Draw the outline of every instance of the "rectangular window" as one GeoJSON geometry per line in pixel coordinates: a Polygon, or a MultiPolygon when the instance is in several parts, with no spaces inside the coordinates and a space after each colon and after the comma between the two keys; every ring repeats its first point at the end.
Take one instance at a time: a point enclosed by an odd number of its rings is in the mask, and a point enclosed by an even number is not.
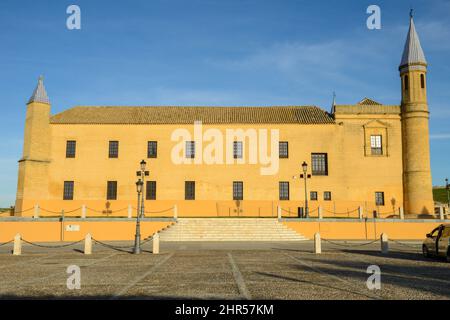
{"type": "Polygon", "coordinates": [[[380,135],[371,135],[371,141],[370,139],[371,147],[371,154],[374,155],[382,155],[382,136],[380,135]]]}
{"type": "Polygon", "coordinates": [[[186,141],[186,158],[193,159],[195,158],[195,141],[186,141]]]}
{"type": "Polygon", "coordinates": [[[185,200],[195,200],[195,181],[186,181],[185,184],[185,200]]]}
{"type": "Polygon", "coordinates": [[[287,158],[289,157],[289,153],[288,142],[279,142],[279,158],[287,158]]]}
{"type": "Polygon", "coordinates": [[[148,144],[148,158],[157,158],[157,142],[155,141],[149,141],[148,144]]]}
{"type": "Polygon", "coordinates": [[[383,206],[385,205],[384,198],[384,192],[375,192],[375,201],[377,206],[383,206]]]}
{"type": "Polygon", "coordinates": [[[289,182],[279,182],[279,199],[282,200],[289,200],[289,182]]]}
{"type": "Polygon", "coordinates": [[[313,153],[312,156],[312,175],[321,176],[327,176],[328,174],[328,164],[327,153],[313,153]]]}
{"type": "Polygon", "coordinates": [[[74,182],[72,181],[65,181],[64,184],[63,196],[63,200],[73,200],[74,196],[74,182]]]}
{"type": "Polygon", "coordinates": [[[109,158],[118,158],[119,150],[119,142],[117,141],[110,141],[109,144],[109,158]]]}
{"type": "Polygon", "coordinates": [[[75,158],[76,154],[76,141],[67,141],[66,146],[66,158],[75,158]]]}
{"type": "Polygon", "coordinates": [[[332,196],[331,192],[327,191],[325,191],[324,194],[324,200],[326,201],[330,201],[332,200],[332,196]]]}
{"type": "Polygon", "coordinates": [[[243,182],[241,182],[237,181],[239,182],[233,182],[233,200],[243,200],[243,182]]]}
{"type": "Polygon", "coordinates": [[[146,186],[146,200],[156,200],[156,181],[147,181],[146,186]]]}
{"type": "Polygon", "coordinates": [[[243,146],[242,142],[238,141],[234,141],[236,142],[233,142],[233,155],[234,159],[242,159],[243,157],[243,146]]]}
{"type": "Polygon", "coordinates": [[[318,193],[315,191],[311,191],[310,194],[310,200],[315,201],[319,200],[318,199],[318,193]]]}
{"type": "Polygon", "coordinates": [[[108,181],[107,184],[107,200],[117,200],[117,181],[108,181]]]}

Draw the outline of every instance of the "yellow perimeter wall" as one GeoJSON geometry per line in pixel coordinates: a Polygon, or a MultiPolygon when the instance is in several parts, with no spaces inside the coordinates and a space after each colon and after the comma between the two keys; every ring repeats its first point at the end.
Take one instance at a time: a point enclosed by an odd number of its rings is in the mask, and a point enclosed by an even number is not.
{"type": "MultiPolygon", "coordinates": [[[[368,222],[321,222],[315,221],[303,222],[282,222],[287,226],[312,240],[315,233],[320,231],[322,238],[329,239],[367,240],[379,238],[382,233],[386,233],[390,239],[419,240],[424,239],[425,235],[442,223],[437,221],[429,222],[404,222],[380,221],[374,222],[369,220],[368,222]]],[[[133,240],[135,233],[135,222],[131,220],[127,221],[64,221],[64,241],[68,242],[82,240],[88,232],[97,240],[106,241],[111,240],[133,240]],[[66,231],[67,225],[79,225],[79,231],[66,231]]],[[[62,225],[60,221],[6,221],[0,223],[0,242],[6,242],[12,240],[17,233],[21,234],[23,239],[30,241],[52,242],[61,240],[62,225]]],[[[170,226],[174,222],[168,221],[141,221],[141,231],[143,239],[170,226]]]]}
{"type": "Polygon", "coordinates": [[[436,227],[443,223],[441,222],[424,222],[420,221],[414,222],[410,222],[376,221],[376,222],[368,220],[367,222],[349,222],[345,221],[339,222],[321,222],[317,221],[301,222],[284,222],[285,225],[308,238],[313,240],[315,232],[320,232],[322,239],[370,240],[374,240],[379,238],[382,233],[386,233],[390,239],[417,240],[423,240],[427,233],[431,232],[436,227]]]}
{"type": "MultiPolygon", "coordinates": [[[[62,228],[62,223],[58,221],[35,222],[31,221],[27,222],[15,222],[9,221],[7,222],[0,222],[0,242],[6,242],[12,240],[17,233],[21,234],[22,238],[28,241],[34,242],[38,241],[43,242],[50,242],[61,241],[61,230],[64,229],[64,241],[71,242],[83,239],[89,233],[96,239],[101,241],[124,240],[134,240],[136,224],[134,221],[64,221],[64,228],[62,228]],[[66,228],[69,225],[75,225],[79,226],[79,231],[67,231],[66,228]]],[[[173,223],[169,221],[165,222],[145,221],[141,221],[141,232],[142,240],[165,228],[173,223]]]]}

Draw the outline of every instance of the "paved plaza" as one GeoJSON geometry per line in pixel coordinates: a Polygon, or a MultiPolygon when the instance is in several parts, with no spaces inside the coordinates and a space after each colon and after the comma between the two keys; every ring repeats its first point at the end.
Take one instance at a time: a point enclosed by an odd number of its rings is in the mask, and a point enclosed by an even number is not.
{"type": "MultiPolygon", "coordinates": [[[[0,299],[40,298],[49,299],[235,299],[430,299],[450,299],[450,264],[438,259],[426,259],[421,256],[419,242],[391,243],[389,255],[381,255],[378,243],[367,245],[351,242],[323,243],[323,254],[317,255],[312,253],[313,241],[292,243],[193,243],[185,242],[162,243],[160,255],[153,255],[151,243],[145,243],[143,255],[132,255],[125,249],[116,250],[95,243],[93,255],[83,255],[83,244],[65,248],[53,249],[24,245],[22,249],[23,256],[12,256],[10,246],[0,247],[0,299]],[[72,265],[79,266],[81,271],[81,290],[71,290],[67,289],[67,268],[72,265]],[[381,268],[381,290],[368,290],[366,283],[370,275],[366,271],[371,264],[381,268]]],[[[110,243],[115,246],[126,246],[132,243],[110,243]]]]}

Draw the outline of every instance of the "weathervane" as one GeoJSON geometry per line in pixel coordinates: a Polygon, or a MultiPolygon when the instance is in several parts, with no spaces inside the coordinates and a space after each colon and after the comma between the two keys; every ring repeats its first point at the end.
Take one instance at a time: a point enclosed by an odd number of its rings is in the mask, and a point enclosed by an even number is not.
{"type": "Polygon", "coordinates": [[[414,9],[412,7],[410,10],[410,18],[413,18],[414,13],[414,9]]]}

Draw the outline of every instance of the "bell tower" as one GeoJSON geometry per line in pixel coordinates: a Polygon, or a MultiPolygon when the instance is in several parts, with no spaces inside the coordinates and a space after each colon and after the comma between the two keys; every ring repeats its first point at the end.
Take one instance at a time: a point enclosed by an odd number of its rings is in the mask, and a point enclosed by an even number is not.
{"type": "Polygon", "coordinates": [[[42,75],[38,81],[37,86],[27,104],[24,137],[23,154],[21,160],[19,160],[19,171],[15,210],[17,216],[22,212],[37,204],[37,199],[48,199],[48,169],[50,161],[50,139],[51,135],[50,128],[50,103],[44,85],[42,75]]]}
{"type": "Polygon", "coordinates": [[[429,125],[429,113],[427,99],[427,62],[425,58],[415,26],[412,11],[410,12],[410,25],[402,58],[399,69],[401,78],[402,98],[401,107],[402,129],[403,157],[403,169],[404,203],[405,213],[410,214],[434,214],[434,204],[432,192],[432,184],[430,164],[429,125]]]}

